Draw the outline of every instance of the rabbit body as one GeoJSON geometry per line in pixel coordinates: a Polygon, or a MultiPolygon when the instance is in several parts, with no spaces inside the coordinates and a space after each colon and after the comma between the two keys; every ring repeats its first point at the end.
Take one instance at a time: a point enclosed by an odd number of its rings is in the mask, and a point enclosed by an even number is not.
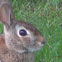
{"type": "Polygon", "coordinates": [[[0,36],[0,62],[34,62],[35,51],[39,50],[44,46],[45,42],[44,38],[41,34],[37,29],[38,28],[36,28],[32,25],[28,23],[21,21],[16,20],[14,17],[11,5],[12,4],[8,1],[10,0],[0,0],[0,20],[4,25],[4,35],[2,36],[0,36]]]}

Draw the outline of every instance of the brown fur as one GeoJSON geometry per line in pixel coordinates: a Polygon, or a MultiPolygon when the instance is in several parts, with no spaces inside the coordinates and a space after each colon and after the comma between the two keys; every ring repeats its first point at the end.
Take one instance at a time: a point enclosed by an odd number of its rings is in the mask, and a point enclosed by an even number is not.
{"type": "Polygon", "coordinates": [[[4,37],[1,35],[0,36],[0,58],[1,62],[33,62],[34,58],[34,53],[28,53],[20,54],[16,52],[12,51],[8,49],[5,43],[4,37]]]}
{"type": "Polygon", "coordinates": [[[0,61],[3,62],[34,62],[35,51],[39,50],[41,50],[39,49],[43,47],[45,42],[44,38],[41,34],[37,29],[38,28],[36,28],[32,25],[28,23],[21,21],[15,20],[14,15],[12,9],[11,2],[10,4],[9,0],[0,0],[0,20],[4,25],[4,35],[1,35],[0,38],[0,61]],[[24,30],[25,28],[26,32],[27,32],[31,33],[26,35],[27,36],[23,36],[19,35],[21,36],[20,38],[18,34],[19,32],[19,28],[21,31],[22,26],[24,30]],[[22,54],[21,52],[22,50],[22,54]]]}

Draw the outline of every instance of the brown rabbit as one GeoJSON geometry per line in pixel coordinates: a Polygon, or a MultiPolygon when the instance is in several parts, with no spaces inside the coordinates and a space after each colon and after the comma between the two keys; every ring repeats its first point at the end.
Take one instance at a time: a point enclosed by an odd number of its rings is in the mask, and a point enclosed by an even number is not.
{"type": "Polygon", "coordinates": [[[4,33],[1,37],[0,35],[0,62],[34,62],[35,51],[39,50],[44,46],[45,42],[44,38],[36,28],[30,24],[25,22],[16,20],[14,17],[11,5],[9,1],[10,0],[0,0],[0,20],[4,25],[4,33]]]}

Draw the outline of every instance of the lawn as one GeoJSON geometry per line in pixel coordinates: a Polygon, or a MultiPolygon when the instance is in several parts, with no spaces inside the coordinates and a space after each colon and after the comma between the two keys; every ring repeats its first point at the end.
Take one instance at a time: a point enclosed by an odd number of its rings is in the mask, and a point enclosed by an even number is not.
{"type": "MultiPolygon", "coordinates": [[[[39,51],[37,53],[36,51],[35,62],[62,62],[62,1],[60,0],[11,0],[12,5],[14,14],[16,19],[25,21],[34,25],[41,33],[45,38],[46,42],[45,46],[39,51]]],[[[3,33],[3,26],[4,25],[0,24],[0,33],[3,33]]]]}

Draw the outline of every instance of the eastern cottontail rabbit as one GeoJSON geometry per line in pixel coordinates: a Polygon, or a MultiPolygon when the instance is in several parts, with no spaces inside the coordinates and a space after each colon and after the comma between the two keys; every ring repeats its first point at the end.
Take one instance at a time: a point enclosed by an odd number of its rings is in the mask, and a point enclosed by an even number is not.
{"type": "Polygon", "coordinates": [[[0,47],[0,58],[1,62],[33,62],[34,52],[35,51],[39,50],[43,47],[45,42],[44,39],[44,38],[36,28],[30,24],[29,24],[25,22],[16,20],[14,17],[10,2],[7,0],[0,0],[1,1],[0,4],[1,2],[0,7],[0,20],[4,25],[4,36],[5,34],[4,38],[4,42],[2,41],[0,41],[1,42],[2,42],[1,46],[0,47]]]}

